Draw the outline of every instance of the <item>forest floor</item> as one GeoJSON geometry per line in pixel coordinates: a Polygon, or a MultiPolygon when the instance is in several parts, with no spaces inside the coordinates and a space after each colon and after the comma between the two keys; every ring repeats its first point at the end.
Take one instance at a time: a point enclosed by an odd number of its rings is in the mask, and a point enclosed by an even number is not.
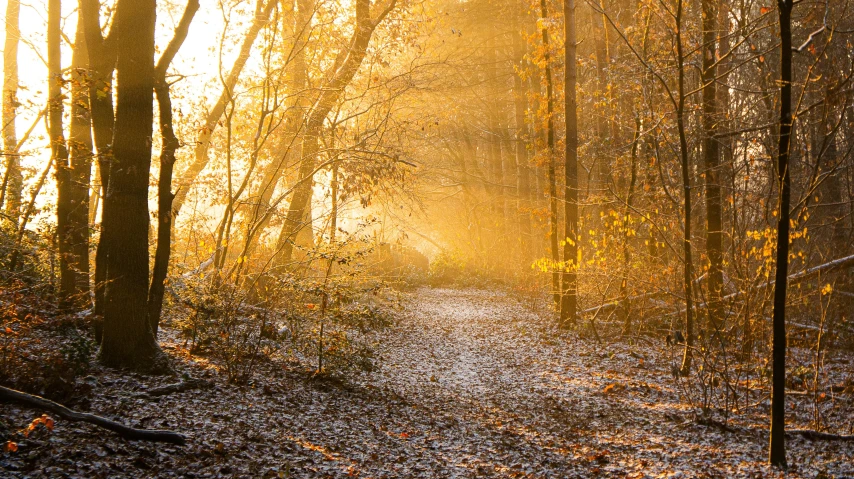
{"type": "MultiPolygon", "coordinates": [[[[537,314],[505,292],[493,290],[420,288],[409,295],[398,322],[382,334],[380,369],[343,381],[312,378],[301,369],[274,361],[261,364],[253,382],[241,387],[228,384],[204,358],[190,357],[177,341],[166,341],[163,348],[173,356],[178,372],[213,380],[214,387],[148,399],[140,392],[176,381],[173,377],[131,375],[100,368],[92,372],[93,391],[86,409],[138,427],[172,429],[188,435],[187,446],[126,441],[102,429],[58,419],[52,432],[39,428],[12,453],[0,453],[0,477],[158,478],[355,477],[389,478],[520,477],[554,478],[571,477],[778,477],[782,474],[766,465],[767,433],[764,414],[738,416],[725,427],[699,424],[669,370],[677,350],[658,345],[599,344],[571,333],[558,333],[544,315],[537,314]]],[[[796,436],[788,440],[790,469],[785,478],[854,477],[854,442],[813,442],[796,436]]],[[[42,413],[5,403],[0,410],[0,423],[22,428],[42,413]]]]}

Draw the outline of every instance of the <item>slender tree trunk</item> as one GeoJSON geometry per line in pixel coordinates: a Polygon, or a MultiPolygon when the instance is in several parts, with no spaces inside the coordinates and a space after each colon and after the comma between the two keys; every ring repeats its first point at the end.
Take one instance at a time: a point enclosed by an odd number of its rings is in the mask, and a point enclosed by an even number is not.
{"type": "Polygon", "coordinates": [[[514,63],[516,70],[513,75],[514,117],[514,126],[515,156],[517,179],[517,213],[519,217],[519,239],[521,255],[523,264],[532,258],[532,240],[531,211],[532,206],[530,200],[531,193],[527,146],[528,136],[525,122],[526,114],[526,102],[527,90],[523,84],[524,52],[523,39],[521,33],[521,25],[517,23],[513,38],[514,63]]]}
{"type": "Polygon", "coordinates": [[[719,147],[717,138],[718,104],[716,97],[716,82],[717,42],[716,37],[718,18],[716,0],[702,0],[703,47],[702,94],[703,152],[705,176],[706,224],[706,251],[709,263],[708,276],[708,314],[710,322],[709,327],[716,335],[721,325],[722,313],[720,302],[722,283],[722,212],[719,147]]]}
{"type": "Polygon", "coordinates": [[[5,22],[5,42],[3,54],[4,68],[2,108],[2,122],[3,152],[5,156],[5,170],[3,178],[0,207],[5,206],[5,212],[9,220],[15,225],[20,213],[23,183],[23,178],[20,166],[20,158],[18,154],[15,120],[17,115],[18,65],[18,47],[20,35],[19,25],[20,9],[20,0],[7,0],[5,22]]]}
{"type": "MultiPolygon", "coordinates": [[[[553,84],[550,60],[550,46],[547,26],[544,25],[541,33],[544,53],[547,111],[547,142],[548,164],[547,168],[549,195],[549,234],[552,263],[552,292],[554,307],[559,310],[561,306],[560,271],[559,265],[560,261],[557,230],[558,204],[555,168],[555,145],[553,93],[553,84]]],[[[548,19],[548,14],[546,0],[541,0],[540,4],[542,20],[548,19]]]]}
{"type": "MultiPolygon", "coordinates": [[[[306,114],[310,106],[305,90],[307,86],[307,69],[305,55],[305,48],[313,10],[315,6],[313,0],[297,0],[286,2],[292,6],[296,4],[296,13],[291,9],[292,16],[283,15],[284,27],[292,33],[294,43],[292,60],[288,67],[288,84],[291,94],[295,99],[288,114],[285,137],[290,139],[277,155],[264,172],[260,190],[253,195],[257,200],[245,224],[244,255],[248,256],[254,248],[254,240],[266,228],[271,217],[269,211],[276,188],[286,169],[288,164],[300,162],[301,158],[306,114]]],[[[238,266],[238,278],[245,267],[246,262],[238,266]]]]}
{"type": "Polygon", "coordinates": [[[624,323],[623,334],[626,335],[630,333],[632,324],[631,322],[630,305],[628,286],[629,272],[631,268],[631,251],[630,244],[632,235],[629,232],[634,230],[630,226],[630,218],[637,181],[637,170],[638,154],[641,130],[641,120],[638,112],[635,118],[635,131],[632,143],[630,157],[630,180],[626,197],[626,206],[623,213],[623,223],[625,231],[623,247],[623,276],[621,280],[620,290],[621,304],[620,311],[621,319],[624,323]]]}
{"type": "Polygon", "coordinates": [[[89,92],[87,82],[88,53],[85,41],[83,22],[78,21],[72,58],[71,79],[71,113],[69,135],[70,167],[69,185],[70,207],[68,222],[67,238],[70,244],[71,264],[75,279],[75,296],[80,299],[74,302],[80,307],[85,307],[90,304],[89,291],[89,265],[90,223],[89,219],[90,199],[89,192],[91,177],[93,150],[89,104],[89,92]]]}
{"type": "Polygon", "coordinates": [[[213,133],[219,122],[232,95],[241,73],[250,56],[254,42],[262,28],[269,22],[270,17],[278,2],[271,0],[264,7],[263,0],[257,0],[256,4],[254,20],[243,40],[240,51],[224,83],[222,91],[216,103],[208,114],[197,138],[194,151],[194,161],[180,176],[178,180],[178,188],[172,203],[173,217],[177,216],[185,201],[191,187],[199,175],[209,162],[208,154],[213,133]]]}
{"type": "MultiPolygon", "coordinates": [[[[497,100],[499,88],[499,72],[495,38],[498,34],[493,25],[490,29],[486,49],[485,83],[487,87],[488,101],[488,119],[486,135],[487,155],[488,155],[487,170],[489,174],[488,180],[493,186],[494,195],[492,199],[491,208],[501,225],[507,225],[504,216],[505,207],[504,174],[502,162],[502,152],[501,145],[503,136],[501,132],[501,103],[497,100]]],[[[504,230],[499,230],[500,237],[504,237],[504,230]]]]}
{"type": "MultiPolygon", "coordinates": [[[[610,107],[608,103],[610,86],[608,77],[609,61],[609,49],[610,45],[608,23],[605,12],[605,6],[603,0],[595,0],[598,8],[602,13],[597,15],[595,11],[591,13],[594,38],[594,48],[596,64],[596,74],[598,95],[596,99],[599,106],[594,111],[596,118],[597,146],[593,150],[596,156],[593,176],[595,180],[595,195],[604,195],[607,190],[610,179],[609,157],[612,153],[613,139],[610,134],[608,123],[608,119],[610,107]]],[[[598,207],[596,211],[602,211],[598,207]]],[[[598,213],[593,215],[599,217],[598,213]]]]}
{"type": "Polygon", "coordinates": [[[50,140],[52,158],[54,162],[57,186],[57,240],[59,252],[60,274],[60,286],[59,291],[60,305],[64,308],[70,307],[71,301],[75,294],[76,284],[72,263],[72,254],[70,250],[69,232],[70,228],[68,222],[71,209],[70,184],[71,169],[68,160],[69,156],[64,136],[63,123],[63,85],[60,44],[61,38],[61,5],[60,0],[49,0],[48,5],[47,52],[48,60],[48,132],[50,140]]]}
{"type": "Polygon", "coordinates": [[[577,309],[577,299],[578,243],[578,135],[576,89],[576,49],[575,0],[564,0],[565,36],[565,111],[566,130],[565,149],[565,206],[564,219],[565,223],[564,238],[564,265],[562,277],[562,298],[560,316],[560,322],[563,327],[576,323],[577,309]]]}
{"type": "Polygon", "coordinates": [[[294,191],[285,220],[277,244],[277,250],[279,257],[276,265],[285,265],[292,259],[294,246],[296,242],[296,237],[303,228],[310,227],[310,224],[306,224],[306,211],[310,206],[310,202],[313,195],[313,176],[316,165],[316,158],[319,151],[319,128],[308,128],[303,135],[302,144],[302,159],[298,173],[297,181],[302,181],[294,191]]]}
{"type": "Polygon", "coordinates": [[[375,19],[371,19],[370,0],[355,0],[356,24],[349,46],[341,50],[336,58],[333,69],[334,73],[324,87],[306,119],[302,158],[297,181],[299,182],[295,188],[278,242],[278,253],[275,262],[281,266],[290,262],[293,252],[293,243],[299,230],[303,228],[306,211],[312,196],[313,188],[313,178],[319,147],[318,140],[326,117],[358,71],[366,54],[372,36],[375,29],[396,5],[394,0],[375,19]]]}
{"type": "Polygon", "coordinates": [[[684,289],[686,304],[685,329],[685,347],[681,371],[683,375],[689,374],[690,370],[694,337],[693,304],[693,297],[692,280],[693,276],[691,230],[692,217],[691,212],[692,195],[689,156],[685,123],[685,107],[686,97],[684,88],[685,78],[685,73],[682,32],[683,0],[678,0],[675,19],[676,23],[676,39],[678,78],[677,126],[680,146],[679,150],[680,156],[683,193],[684,223],[683,249],[684,259],[684,289]]]}
{"type": "Polygon", "coordinates": [[[148,319],[148,234],[149,226],[148,193],[153,115],[154,63],[155,0],[118,0],[114,27],[120,30],[116,38],[117,56],[116,72],[118,84],[113,150],[116,161],[110,173],[109,187],[103,201],[103,235],[107,237],[106,280],[103,333],[99,357],[106,365],[141,370],[162,369],[165,358],[157,343],[148,319]]]}
{"type": "Polygon", "coordinates": [[[171,237],[173,216],[172,203],[174,196],[171,189],[174,167],[176,159],[175,153],[181,144],[174,133],[171,98],[168,84],[166,80],[166,72],[172,60],[186,38],[190,24],[200,5],[198,0],[189,0],[174,36],[156,65],[154,73],[154,90],[158,101],[160,130],[162,142],[158,183],[157,241],[150,287],[148,293],[148,318],[151,329],[156,338],[160,321],[171,250],[171,237]]]}
{"type": "Polygon", "coordinates": [[[785,387],[786,365],[786,299],[787,295],[791,180],[789,166],[789,159],[793,120],[791,108],[792,96],[792,20],[793,0],[778,0],[781,45],[780,82],[780,130],[778,151],[777,174],[780,189],[777,239],[775,284],[773,304],[772,349],[772,385],[769,460],[771,464],[784,469],[787,467],[785,443],[785,387]]]}

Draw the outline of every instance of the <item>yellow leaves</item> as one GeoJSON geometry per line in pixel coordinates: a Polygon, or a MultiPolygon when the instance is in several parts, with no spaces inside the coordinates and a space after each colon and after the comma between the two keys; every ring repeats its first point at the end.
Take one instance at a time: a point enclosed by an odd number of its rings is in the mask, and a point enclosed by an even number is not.
{"type": "Polygon", "coordinates": [[[825,296],[829,294],[833,291],[833,288],[831,284],[827,283],[821,290],[821,296],[825,296]]]}
{"type": "Polygon", "coordinates": [[[747,233],[747,237],[751,239],[758,240],[762,239],[763,235],[758,231],[748,231],[747,233]]]}

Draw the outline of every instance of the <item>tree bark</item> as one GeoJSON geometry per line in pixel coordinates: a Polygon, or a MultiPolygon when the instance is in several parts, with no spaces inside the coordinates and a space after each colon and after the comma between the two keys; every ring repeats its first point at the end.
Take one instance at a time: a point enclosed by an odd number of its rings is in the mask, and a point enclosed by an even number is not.
{"type": "Polygon", "coordinates": [[[71,255],[68,236],[69,228],[68,222],[71,206],[69,193],[70,181],[70,166],[68,162],[68,152],[63,131],[63,85],[60,44],[61,38],[61,5],[60,0],[48,0],[47,43],[48,75],[48,132],[57,185],[57,238],[60,266],[60,286],[59,290],[60,306],[66,308],[70,306],[70,302],[75,292],[75,278],[70,263],[71,255]]]}
{"type": "Polygon", "coordinates": [[[148,261],[148,179],[150,164],[153,115],[155,0],[119,0],[116,6],[115,16],[117,59],[116,67],[117,95],[114,135],[112,144],[115,163],[110,171],[109,186],[103,201],[102,241],[107,241],[106,276],[106,287],[104,299],[104,319],[100,358],[106,365],[137,370],[155,370],[164,368],[164,356],[157,343],[149,322],[147,305],[149,268],[148,261]]]}
{"type": "MultiPolygon", "coordinates": [[[[550,46],[547,26],[544,25],[541,32],[544,53],[547,111],[547,150],[548,156],[547,177],[549,192],[549,235],[552,260],[552,292],[554,307],[559,310],[561,306],[560,272],[559,267],[560,262],[557,232],[557,213],[558,205],[555,168],[555,143],[552,71],[550,61],[550,46]]],[[[548,19],[548,14],[546,0],[541,0],[540,4],[542,20],[548,19]]]]}
{"type": "Polygon", "coordinates": [[[684,54],[683,50],[682,39],[683,0],[678,0],[675,17],[676,27],[676,41],[678,77],[678,95],[676,112],[683,192],[683,222],[684,288],[686,304],[685,329],[685,347],[681,370],[682,375],[689,374],[691,365],[692,349],[694,340],[693,323],[693,276],[691,226],[692,216],[691,211],[692,197],[689,155],[686,133],[685,118],[685,108],[686,98],[684,86],[685,78],[684,54]]]}
{"type": "Polygon", "coordinates": [[[74,295],[76,307],[85,308],[90,304],[89,291],[89,279],[90,267],[89,263],[90,225],[89,214],[90,204],[89,187],[90,189],[93,151],[93,143],[91,129],[91,118],[89,108],[89,92],[87,82],[87,69],[89,61],[83,22],[78,20],[72,57],[71,72],[71,111],[68,147],[70,153],[69,192],[69,203],[67,237],[69,243],[70,265],[73,271],[75,288],[74,295]]]}
{"type": "Polygon", "coordinates": [[[563,256],[564,262],[562,277],[562,297],[560,315],[560,324],[565,327],[576,323],[578,305],[577,300],[578,241],[578,135],[576,89],[577,76],[576,71],[576,41],[575,0],[564,0],[565,36],[565,118],[566,128],[565,151],[565,190],[564,219],[565,225],[563,242],[564,246],[563,256]]]}
{"type": "Polygon", "coordinates": [[[17,115],[18,65],[18,49],[20,34],[19,24],[20,10],[20,0],[7,0],[5,22],[5,43],[3,52],[4,70],[2,108],[2,122],[3,152],[5,156],[5,172],[3,178],[0,206],[5,206],[6,218],[15,224],[20,214],[22,196],[23,180],[18,152],[15,120],[17,115]]]}
{"type": "Polygon", "coordinates": [[[703,157],[704,161],[706,213],[706,252],[708,259],[708,315],[711,329],[716,333],[721,325],[722,315],[720,298],[723,280],[722,263],[722,212],[719,147],[717,138],[718,104],[716,97],[716,80],[717,44],[716,35],[718,18],[716,0],[702,0],[703,53],[701,82],[702,80],[702,91],[703,157]]]}
{"type": "MultiPolygon", "coordinates": [[[[108,191],[111,167],[113,162],[114,107],[113,100],[113,76],[116,65],[116,49],[115,28],[112,28],[106,38],[102,36],[98,0],[79,0],[80,21],[84,23],[85,42],[89,60],[89,109],[92,125],[92,131],[98,158],[98,169],[100,177],[100,191],[102,215],[102,226],[96,251],[94,287],[95,297],[94,312],[96,318],[102,318],[104,313],[104,297],[106,284],[108,233],[103,230],[104,206],[104,199],[108,191]]],[[[96,319],[95,326],[96,340],[101,341],[101,321],[96,319]]]]}
{"type": "Polygon", "coordinates": [[[789,159],[793,120],[791,108],[792,95],[792,20],[793,0],[778,0],[779,22],[781,43],[780,74],[780,98],[779,139],[777,165],[777,178],[779,186],[779,198],[775,282],[773,304],[772,345],[772,382],[769,463],[783,469],[787,467],[785,443],[785,387],[786,365],[786,295],[787,295],[791,180],[789,166],[789,159]]]}

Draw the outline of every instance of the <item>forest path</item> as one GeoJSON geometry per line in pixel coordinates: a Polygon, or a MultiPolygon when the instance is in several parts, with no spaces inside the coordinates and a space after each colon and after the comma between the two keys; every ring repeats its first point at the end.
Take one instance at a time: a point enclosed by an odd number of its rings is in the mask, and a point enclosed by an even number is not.
{"type": "MultiPolygon", "coordinates": [[[[409,408],[418,411],[398,433],[413,445],[421,467],[433,472],[425,477],[688,477],[765,476],[771,472],[764,463],[767,437],[762,432],[733,434],[693,423],[690,410],[679,398],[676,384],[667,373],[676,350],[613,344],[606,347],[556,330],[548,314],[536,314],[502,290],[420,289],[412,294],[402,318],[382,345],[383,366],[367,383],[405,401],[409,408]]],[[[406,475],[416,470],[406,469],[393,471],[406,475]]]]}
{"type": "MultiPolygon", "coordinates": [[[[692,410],[680,397],[680,388],[668,372],[680,352],[660,345],[631,346],[621,341],[604,346],[556,329],[550,314],[533,312],[503,290],[422,288],[406,294],[398,322],[374,336],[379,340],[380,369],[341,381],[315,376],[301,363],[262,361],[249,384],[231,385],[207,358],[190,355],[176,329],[165,330],[162,343],[181,374],[210,379],[214,387],[151,398],[140,392],[174,382],[174,377],[142,376],[96,366],[87,380],[93,391],[75,406],[139,427],[177,430],[187,435],[187,446],[128,441],[89,425],[58,420],[53,431],[40,430],[20,442],[18,454],[0,454],[0,477],[25,479],[70,477],[103,478],[436,478],[615,478],[778,477],[766,464],[767,415],[738,416],[734,433],[694,423],[692,410]]],[[[788,440],[790,470],[786,478],[854,477],[854,443],[810,442],[800,438],[788,440]]],[[[0,432],[23,428],[41,413],[14,405],[0,406],[0,432]]]]}
{"type": "MultiPolygon", "coordinates": [[[[617,474],[654,469],[671,470],[661,453],[639,454],[633,440],[649,426],[651,417],[663,415],[652,411],[654,397],[648,405],[626,404],[618,396],[627,396],[624,389],[642,387],[631,366],[648,367],[627,352],[606,351],[583,341],[573,341],[568,334],[558,340],[549,320],[535,313],[502,291],[439,289],[422,289],[412,295],[402,319],[383,346],[383,369],[371,379],[372,384],[395,393],[426,414],[415,427],[438,424],[419,434],[431,455],[439,457],[450,476],[563,477],[575,475],[581,477],[596,473],[617,474]],[[603,392],[607,384],[615,384],[613,392],[603,392]]],[[[665,440],[647,433],[646,441],[665,440]]],[[[655,418],[670,430],[669,420],[655,418]]],[[[685,454],[683,460],[688,462],[693,454],[685,454]]]]}

